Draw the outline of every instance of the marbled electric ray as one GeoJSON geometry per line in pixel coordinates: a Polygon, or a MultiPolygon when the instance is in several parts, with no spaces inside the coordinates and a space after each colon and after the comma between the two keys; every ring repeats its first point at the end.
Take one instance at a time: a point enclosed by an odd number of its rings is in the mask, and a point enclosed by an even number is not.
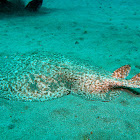
{"type": "Polygon", "coordinates": [[[65,95],[72,94],[80,95],[91,100],[96,100],[107,101],[111,100],[120,94],[119,86],[121,88],[129,87],[130,88],[140,88],[140,73],[135,76],[129,80],[125,79],[129,73],[131,66],[127,65],[121,67],[112,73],[112,74],[108,72],[104,72],[99,69],[94,69],[93,67],[87,66],[83,64],[77,64],[74,62],[64,58],[65,57],[54,55],[56,54],[50,54],[45,52],[40,55],[39,54],[21,55],[5,56],[7,57],[1,56],[0,75],[0,96],[1,98],[21,100],[24,101],[43,101],[61,97],[65,95]]]}

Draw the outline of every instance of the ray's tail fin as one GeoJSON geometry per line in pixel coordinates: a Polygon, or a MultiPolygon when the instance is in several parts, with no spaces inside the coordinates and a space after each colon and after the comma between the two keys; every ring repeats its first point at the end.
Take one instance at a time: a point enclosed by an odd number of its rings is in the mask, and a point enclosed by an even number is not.
{"type": "Polygon", "coordinates": [[[112,77],[118,79],[122,79],[122,84],[121,82],[122,86],[126,87],[135,88],[140,88],[140,73],[139,73],[133,77],[129,80],[124,79],[128,76],[128,75],[131,69],[131,66],[130,65],[127,65],[123,66],[119,68],[113,72],[112,77]]]}
{"type": "Polygon", "coordinates": [[[119,68],[113,72],[112,77],[119,79],[122,79],[127,77],[131,69],[131,66],[130,65],[126,65],[124,66],[123,66],[119,68]]]}
{"type": "Polygon", "coordinates": [[[136,88],[140,88],[140,73],[139,73],[133,77],[129,80],[127,80],[128,82],[128,87],[136,88]]]}
{"type": "Polygon", "coordinates": [[[140,73],[139,73],[130,79],[132,80],[130,81],[140,81],[140,73]]]}

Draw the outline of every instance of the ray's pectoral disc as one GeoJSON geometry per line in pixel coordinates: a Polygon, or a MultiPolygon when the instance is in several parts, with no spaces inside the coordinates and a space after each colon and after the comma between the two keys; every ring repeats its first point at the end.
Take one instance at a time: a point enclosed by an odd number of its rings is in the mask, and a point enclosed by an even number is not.
{"type": "Polygon", "coordinates": [[[101,72],[100,69],[89,66],[86,66],[83,64],[80,65],[63,57],[54,54],[50,54],[45,52],[40,55],[38,54],[27,55],[21,56],[22,55],[16,56],[10,56],[6,59],[1,56],[2,61],[0,67],[1,70],[0,75],[0,97],[8,99],[13,99],[25,101],[43,101],[58,98],[71,93],[77,95],[93,100],[108,101],[118,96],[122,92],[119,90],[116,88],[123,87],[136,88],[140,88],[140,74],[135,75],[132,79],[128,80],[125,79],[128,75],[131,68],[128,64],[120,68],[113,72],[113,74],[105,72],[101,72]]]}

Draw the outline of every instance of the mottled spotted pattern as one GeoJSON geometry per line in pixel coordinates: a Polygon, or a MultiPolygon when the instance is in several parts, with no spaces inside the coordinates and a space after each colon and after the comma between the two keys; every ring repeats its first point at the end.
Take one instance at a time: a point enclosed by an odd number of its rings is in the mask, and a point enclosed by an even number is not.
{"type": "Polygon", "coordinates": [[[116,70],[113,74],[109,73],[105,74],[106,73],[101,73],[99,69],[96,70],[92,67],[81,64],[81,65],[75,63],[61,56],[58,56],[54,54],[47,54],[45,53],[41,55],[35,55],[22,56],[16,55],[4,57],[5,56],[1,57],[2,61],[0,67],[0,97],[8,99],[13,99],[25,101],[43,101],[61,97],[65,95],[71,94],[80,95],[85,98],[93,100],[97,100],[108,101],[118,96],[122,91],[115,89],[118,87],[125,87],[140,88],[140,74],[138,74],[130,80],[126,80],[124,79],[129,73],[131,67],[128,64],[116,70]]]}

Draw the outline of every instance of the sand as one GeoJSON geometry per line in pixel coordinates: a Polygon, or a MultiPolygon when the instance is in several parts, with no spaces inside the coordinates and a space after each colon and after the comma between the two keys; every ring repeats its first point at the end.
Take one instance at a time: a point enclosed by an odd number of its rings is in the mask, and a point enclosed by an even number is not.
{"type": "MultiPolygon", "coordinates": [[[[140,19],[139,0],[135,1],[131,0],[127,1],[119,1],[105,2],[99,1],[93,2],[92,0],[60,1],[49,0],[44,2],[42,7],[37,13],[21,12],[7,15],[3,14],[0,15],[0,55],[5,59],[11,55],[17,55],[29,54],[33,52],[49,51],[55,53],[59,53],[67,57],[72,60],[79,61],[112,72],[123,65],[128,64],[132,66],[132,69],[128,79],[140,72],[140,19]]],[[[133,96],[125,91],[123,94],[117,98],[109,102],[93,101],[86,100],[76,96],[70,95],[50,101],[42,102],[25,102],[9,100],[0,98],[0,139],[3,140],[81,140],[140,140],[140,100],[139,96],[133,96]]],[[[135,90],[139,93],[139,89],[135,90]]]]}

